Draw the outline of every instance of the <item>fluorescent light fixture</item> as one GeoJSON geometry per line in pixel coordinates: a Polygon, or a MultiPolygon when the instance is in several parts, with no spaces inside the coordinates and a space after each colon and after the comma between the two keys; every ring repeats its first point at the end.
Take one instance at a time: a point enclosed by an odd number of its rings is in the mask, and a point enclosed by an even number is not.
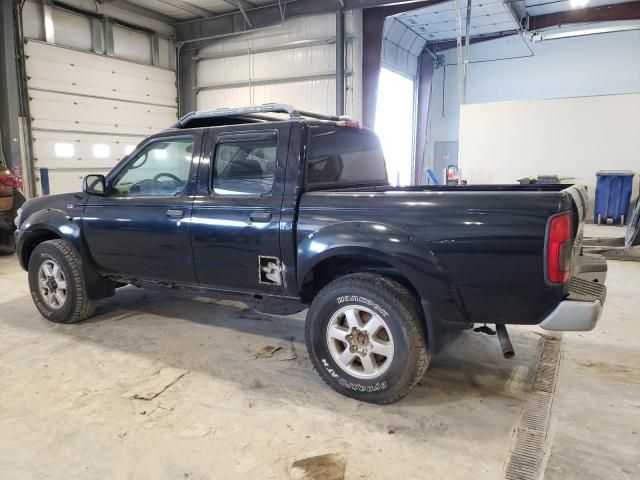
{"type": "Polygon", "coordinates": [[[581,8],[585,6],[589,3],[589,0],[570,0],[570,6],[573,8],[581,8]]]}
{"type": "Polygon", "coordinates": [[[75,151],[73,144],[69,143],[59,142],[54,145],[54,151],[56,157],[68,158],[73,156],[75,151]]]}
{"type": "Polygon", "coordinates": [[[135,150],[136,146],[134,145],[127,145],[126,147],[125,145],[124,151],[125,155],[129,155],[135,150]]]}
{"type": "Polygon", "coordinates": [[[110,146],[106,144],[94,144],[92,148],[92,152],[94,157],[97,158],[105,158],[109,157],[110,153],[110,146]]]}

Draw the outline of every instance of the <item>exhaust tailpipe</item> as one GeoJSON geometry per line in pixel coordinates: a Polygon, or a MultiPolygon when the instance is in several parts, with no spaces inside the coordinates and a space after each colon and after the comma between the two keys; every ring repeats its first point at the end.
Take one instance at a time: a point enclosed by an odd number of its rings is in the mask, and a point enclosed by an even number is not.
{"type": "Polygon", "coordinates": [[[515,352],[505,325],[501,324],[496,324],[496,328],[497,334],[501,347],[504,358],[510,359],[515,356],[515,352]]]}

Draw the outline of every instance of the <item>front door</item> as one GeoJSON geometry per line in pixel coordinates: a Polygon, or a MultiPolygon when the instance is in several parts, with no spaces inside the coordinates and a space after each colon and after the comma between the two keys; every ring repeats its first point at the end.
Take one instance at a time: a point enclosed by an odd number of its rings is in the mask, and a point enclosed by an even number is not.
{"type": "Polygon", "coordinates": [[[110,175],[107,181],[107,196],[91,196],[85,208],[83,232],[91,254],[102,272],[129,277],[159,281],[196,284],[190,236],[190,224],[196,168],[194,158],[199,156],[202,132],[175,132],[150,139],[138,149],[124,165],[110,175]]]}
{"type": "Polygon", "coordinates": [[[280,246],[280,213],[283,197],[290,124],[283,122],[261,126],[256,124],[234,127],[232,131],[212,128],[209,133],[205,153],[198,176],[198,194],[194,202],[192,218],[192,237],[197,279],[202,286],[228,289],[236,291],[276,294],[283,294],[282,269],[280,246]]]}

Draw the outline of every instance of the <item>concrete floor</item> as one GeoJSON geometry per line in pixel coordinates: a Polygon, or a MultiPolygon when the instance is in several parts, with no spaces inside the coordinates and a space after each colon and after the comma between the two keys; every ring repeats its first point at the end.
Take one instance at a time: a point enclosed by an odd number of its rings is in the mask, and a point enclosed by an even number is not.
{"type": "MultiPolygon", "coordinates": [[[[526,398],[538,352],[541,329],[511,328],[517,355],[513,361],[502,359],[496,338],[467,332],[434,360],[425,377],[406,399],[391,406],[372,406],[341,397],[324,385],[313,371],[304,349],[302,316],[278,317],[263,315],[204,299],[191,300],[127,287],[111,299],[101,303],[96,317],[77,325],[53,325],[39,316],[28,294],[26,276],[13,257],[0,257],[0,478],[19,479],[153,478],[160,479],[306,478],[291,463],[308,456],[332,453],[346,464],[345,479],[422,478],[501,479],[513,438],[513,431],[526,398]],[[188,373],[152,400],[130,400],[124,394],[165,366],[186,369],[188,373]],[[263,347],[285,341],[293,337],[297,359],[253,358],[263,347]]],[[[610,262],[608,306],[595,332],[564,334],[563,354],[547,445],[544,474],[547,479],[640,478],[640,295],[640,262],[610,262]]]]}

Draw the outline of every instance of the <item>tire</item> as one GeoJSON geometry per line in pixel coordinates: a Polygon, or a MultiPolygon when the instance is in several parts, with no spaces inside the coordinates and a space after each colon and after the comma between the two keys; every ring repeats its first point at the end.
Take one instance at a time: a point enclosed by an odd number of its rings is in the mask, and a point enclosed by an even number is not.
{"type": "Polygon", "coordinates": [[[95,312],[95,303],[86,296],[83,277],[81,271],[81,259],[72,247],[65,240],[50,240],[37,245],[30,258],[28,268],[29,284],[32,298],[40,313],[48,320],[59,323],[76,323],[89,317],[95,312]]]}
{"type": "Polygon", "coordinates": [[[420,307],[414,296],[400,284],[385,277],[364,273],[358,273],[338,278],[323,288],[314,299],[308,313],[305,332],[307,349],[312,362],[323,381],[340,394],[365,402],[380,404],[392,403],[404,397],[422,377],[430,362],[430,354],[427,348],[420,307]],[[354,318],[361,328],[353,330],[354,318]]]}

